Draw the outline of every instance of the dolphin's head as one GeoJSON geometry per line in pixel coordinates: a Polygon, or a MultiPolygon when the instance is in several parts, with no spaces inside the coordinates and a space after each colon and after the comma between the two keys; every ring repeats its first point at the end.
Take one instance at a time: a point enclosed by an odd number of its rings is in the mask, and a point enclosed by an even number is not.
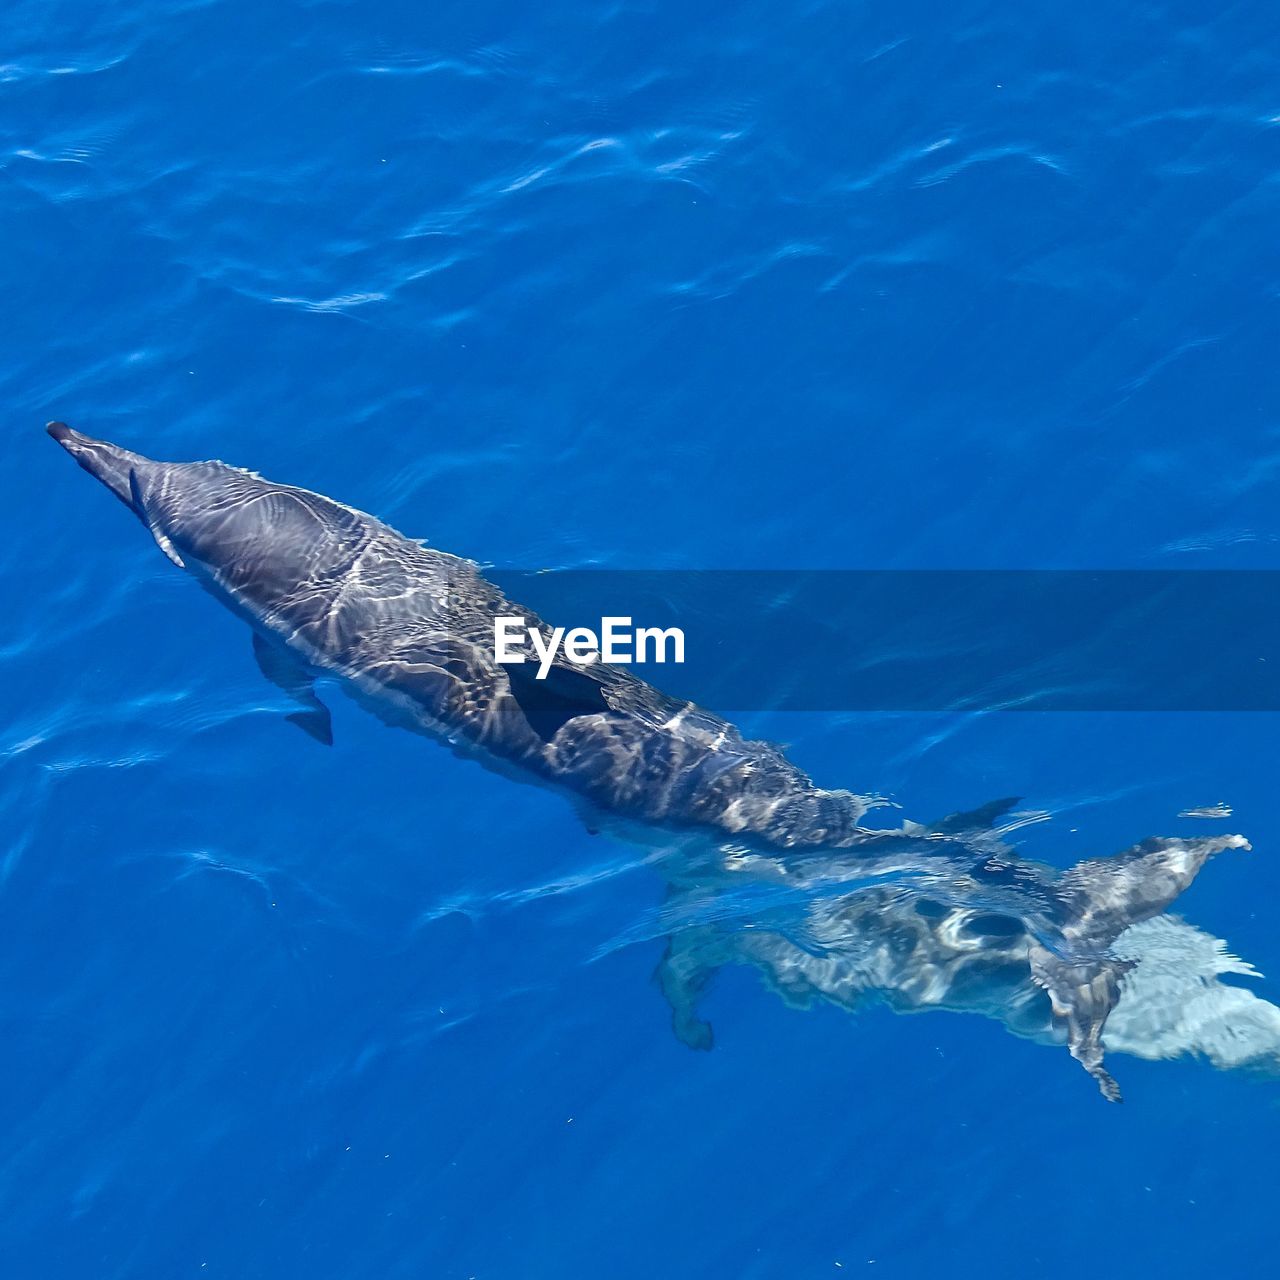
{"type": "Polygon", "coordinates": [[[218,461],[179,463],[154,461],[113,444],[91,438],[62,423],[50,423],[48,433],[140,518],[172,562],[264,606],[312,579],[320,565],[342,563],[346,548],[358,542],[365,522],[358,514],[318,495],[269,482],[251,473],[218,461]]]}
{"type": "Polygon", "coordinates": [[[47,424],[48,434],[66,449],[81,467],[103,483],[113,494],[143,518],[134,501],[131,473],[158,465],[145,457],[108,442],[92,438],[73,429],[64,423],[55,421],[47,424]]]}
{"type": "Polygon", "coordinates": [[[60,422],[51,422],[46,429],[84,469],[97,478],[145,523],[164,553],[180,567],[195,568],[199,562],[219,562],[219,535],[251,546],[255,530],[236,530],[230,519],[252,478],[242,471],[219,462],[180,464],[156,461],[106,441],[94,439],[60,422]]]}

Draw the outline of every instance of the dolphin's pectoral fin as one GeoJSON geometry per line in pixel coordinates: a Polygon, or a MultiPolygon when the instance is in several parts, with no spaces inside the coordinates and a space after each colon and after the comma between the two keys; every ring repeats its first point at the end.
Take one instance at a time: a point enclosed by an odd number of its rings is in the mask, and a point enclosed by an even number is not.
{"type": "Polygon", "coordinates": [[[653,975],[672,1010],[672,1029],[681,1043],[694,1050],[710,1050],[713,1045],[713,1032],[710,1024],[698,1016],[697,1004],[720,965],[709,961],[695,937],[699,930],[689,930],[669,938],[666,950],[653,975]]]}
{"type": "Polygon", "coordinates": [[[136,471],[131,468],[129,474],[130,495],[133,508],[143,520],[158,546],[170,561],[180,568],[185,569],[185,563],[167,536],[160,530],[154,526],[147,512],[144,498],[136,471]]]}
{"type": "Polygon", "coordinates": [[[580,716],[611,711],[599,684],[583,671],[552,665],[545,679],[538,678],[536,665],[527,663],[504,665],[512,695],[533,731],[545,742],[550,743],[560,728],[569,721],[580,716]]]}
{"type": "Polygon", "coordinates": [[[301,710],[288,714],[286,718],[324,746],[332,745],[333,739],[330,712],[315,693],[313,678],[287,650],[254,632],[253,637],[253,652],[258,666],[264,676],[300,705],[301,710]]]}
{"type": "Polygon", "coordinates": [[[1134,966],[1134,962],[1105,958],[1083,961],[1071,961],[1055,955],[1038,943],[1033,943],[1029,955],[1033,980],[1049,993],[1054,1018],[1065,1025],[1069,1052],[1097,1082],[1102,1095],[1110,1102],[1122,1101],[1119,1085],[1103,1065],[1102,1032],[1107,1018],[1119,998],[1121,978],[1134,966]]]}
{"type": "Polygon", "coordinates": [[[301,711],[287,715],[284,719],[298,726],[311,737],[322,745],[333,746],[331,718],[328,709],[321,705],[318,709],[301,711]]]}

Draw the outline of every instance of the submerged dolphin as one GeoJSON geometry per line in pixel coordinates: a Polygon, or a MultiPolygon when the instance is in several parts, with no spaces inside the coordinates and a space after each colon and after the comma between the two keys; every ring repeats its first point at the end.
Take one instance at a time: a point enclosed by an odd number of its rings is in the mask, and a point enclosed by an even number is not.
{"type": "Polygon", "coordinates": [[[1015,1030],[1042,1024],[1046,1037],[1064,1041],[1110,1100],[1119,1090],[1103,1066],[1103,1028],[1136,961],[1115,948],[1133,925],[1159,917],[1216,851],[1248,845],[1241,837],[1149,841],[1112,858],[1087,861],[1061,873],[1019,859],[989,830],[1011,801],[925,827],[911,822],[894,831],[868,830],[861,821],[874,802],[848,791],[821,789],[770,744],[747,740],[731,724],[698,707],[671,699],[620,667],[555,665],[547,682],[534,679],[528,666],[499,666],[493,651],[493,617],[523,613],[533,627],[542,623],[510,602],[466,560],[424,547],[375,519],[321,495],[272,482],[220,462],[161,463],[53,422],[48,433],[139,517],[166,556],[251,625],[258,666],[300,707],[290,718],[318,741],[331,742],[330,716],[313,689],[316,674],[332,675],[386,721],[427,734],[499,771],[557,787],[585,811],[589,823],[681,855],[671,861],[674,899],[728,883],[782,884],[812,895],[807,930],[853,938],[862,917],[899,927],[870,934],[896,953],[854,982],[837,974],[830,945],[797,946],[783,933],[771,944],[677,930],[659,975],[675,1010],[677,1030],[693,1045],[706,1040],[692,1006],[709,973],[729,959],[745,958],[798,997],[861,989],[905,992],[934,982],[934,995],[903,997],[903,1004],[962,1006],[965,982],[986,1001],[1003,1001],[1015,1030]],[[998,921],[1000,943],[971,946],[966,964],[941,963],[947,938],[978,912],[998,921]],[[863,887],[846,894],[831,891],[852,875],[863,887]],[[972,980],[1002,973],[1016,981],[1004,984],[972,980]]]}
{"type": "Polygon", "coordinates": [[[711,1027],[699,1017],[699,1005],[713,976],[727,965],[751,966],[790,1007],[809,1008],[821,1001],[855,1013],[877,1002],[899,1013],[941,1010],[976,1013],[999,1020],[1015,1034],[1049,1045],[1070,1042],[1094,998],[1095,1047],[1148,1059],[1194,1056],[1221,1068],[1248,1068],[1273,1075],[1280,1073],[1280,1008],[1245,988],[1219,980],[1223,974],[1259,978],[1253,966],[1229,953],[1224,942],[1173,916],[1162,914],[1123,926],[1108,947],[1109,963],[1099,968],[1098,979],[1117,986],[1075,990],[1071,1004],[1060,1009],[1036,978],[1033,957],[1043,945],[1015,908],[979,886],[959,887],[941,868],[908,884],[811,882],[798,891],[767,871],[742,867],[730,887],[706,877],[673,885],[656,925],[644,937],[667,936],[667,947],[655,975],[671,1007],[676,1035],[693,1048],[710,1048],[711,1027]]]}

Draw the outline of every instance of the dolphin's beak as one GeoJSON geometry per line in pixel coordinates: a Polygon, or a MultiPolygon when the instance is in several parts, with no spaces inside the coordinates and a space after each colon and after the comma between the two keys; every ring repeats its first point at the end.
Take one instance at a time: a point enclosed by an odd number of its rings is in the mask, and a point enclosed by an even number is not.
{"type": "Polygon", "coordinates": [[[65,448],[82,468],[98,479],[132,510],[136,510],[132,494],[131,474],[134,469],[148,464],[148,459],[108,442],[94,439],[75,430],[61,422],[47,423],[48,434],[65,448]]]}

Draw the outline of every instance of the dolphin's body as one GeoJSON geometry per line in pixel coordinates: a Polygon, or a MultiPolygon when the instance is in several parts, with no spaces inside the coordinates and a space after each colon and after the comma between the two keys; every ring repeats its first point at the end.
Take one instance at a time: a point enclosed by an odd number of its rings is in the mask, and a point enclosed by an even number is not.
{"type": "Polygon", "coordinates": [[[1136,962],[1114,948],[1130,926],[1159,917],[1216,851],[1246,845],[1240,837],[1148,841],[1112,858],[1088,861],[1061,873],[1019,860],[991,829],[1008,802],[926,827],[911,822],[889,833],[860,824],[873,802],[849,792],[821,789],[770,744],[747,740],[732,725],[701,708],[671,699],[619,667],[556,665],[546,683],[495,661],[492,622],[497,614],[535,616],[508,601],[469,561],[425,547],[371,517],[318,494],[274,483],[220,462],[160,463],[53,422],[49,434],[139,517],[165,554],[251,625],[258,664],[300,707],[291,718],[315,738],[330,742],[329,715],[311,685],[316,674],[334,675],[384,720],[433,736],[496,770],[555,786],[587,812],[588,822],[681,854],[670,862],[671,902],[687,903],[730,884],[782,885],[811,896],[805,927],[828,942],[798,947],[784,933],[676,927],[659,975],[674,1008],[677,1030],[692,1045],[707,1040],[692,1006],[712,970],[733,959],[753,963],[795,999],[849,997],[874,989],[902,1007],[982,1007],[1024,1033],[1064,1041],[1110,1099],[1120,1094],[1103,1065],[1102,1028],[1136,962]],[[838,935],[881,953],[879,961],[854,964],[829,943],[838,935]],[[978,918],[985,922],[958,951],[955,943],[978,918]]]}

